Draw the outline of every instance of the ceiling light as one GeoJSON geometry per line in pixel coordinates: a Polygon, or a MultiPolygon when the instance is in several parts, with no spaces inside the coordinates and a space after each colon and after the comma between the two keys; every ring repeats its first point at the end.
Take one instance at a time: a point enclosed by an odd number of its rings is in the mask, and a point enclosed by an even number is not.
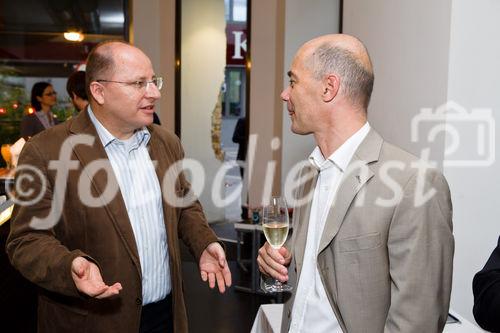
{"type": "Polygon", "coordinates": [[[83,41],[84,37],[83,33],[75,31],[69,31],[64,33],[64,38],[69,41],[78,42],[79,42],[83,41]]]}

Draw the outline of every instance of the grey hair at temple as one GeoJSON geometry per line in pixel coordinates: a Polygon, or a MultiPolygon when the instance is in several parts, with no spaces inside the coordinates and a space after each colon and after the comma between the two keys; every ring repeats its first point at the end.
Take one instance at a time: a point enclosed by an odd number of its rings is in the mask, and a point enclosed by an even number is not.
{"type": "MultiPolygon", "coordinates": [[[[367,68],[358,60],[353,52],[342,47],[333,45],[327,42],[318,46],[311,56],[310,62],[314,78],[320,81],[326,74],[335,73],[340,76],[342,81],[341,88],[345,96],[354,104],[362,107],[367,110],[372,92],[374,81],[374,75],[371,68],[367,68]]],[[[365,48],[366,56],[368,54],[365,48]]]]}

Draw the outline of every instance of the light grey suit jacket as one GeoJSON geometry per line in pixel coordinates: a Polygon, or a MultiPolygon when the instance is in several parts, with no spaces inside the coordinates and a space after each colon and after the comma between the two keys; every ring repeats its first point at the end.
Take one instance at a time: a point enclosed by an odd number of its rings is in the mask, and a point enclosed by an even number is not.
{"type": "MultiPolygon", "coordinates": [[[[376,131],[371,130],[358,148],[340,185],[327,219],[318,250],[317,265],[326,292],[331,306],[343,331],[351,333],[374,332],[432,333],[442,331],[446,321],[451,291],[454,242],[452,231],[452,208],[448,185],[442,174],[434,169],[418,170],[416,157],[384,141],[376,131]],[[393,199],[393,203],[379,201],[393,199]]],[[[311,206],[310,201],[294,211],[294,234],[289,242],[293,256],[289,271],[290,280],[296,289],[302,266],[311,206]]],[[[318,173],[307,167],[302,173],[310,176],[299,192],[299,196],[313,193],[318,173]]],[[[282,332],[288,332],[294,298],[294,294],[284,305],[282,332]]]]}

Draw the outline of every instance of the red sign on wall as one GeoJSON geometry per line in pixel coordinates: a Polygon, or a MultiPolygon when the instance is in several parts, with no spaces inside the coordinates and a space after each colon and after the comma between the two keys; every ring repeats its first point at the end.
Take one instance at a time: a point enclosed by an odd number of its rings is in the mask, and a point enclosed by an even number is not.
{"type": "Polygon", "coordinates": [[[226,66],[239,66],[244,67],[246,63],[245,58],[246,58],[247,44],[247,26],[245,22],[238,23],[233,22],[231,23],[227,23],[226,28],[226,37],[227,41],[226,56],[226,66]]]}

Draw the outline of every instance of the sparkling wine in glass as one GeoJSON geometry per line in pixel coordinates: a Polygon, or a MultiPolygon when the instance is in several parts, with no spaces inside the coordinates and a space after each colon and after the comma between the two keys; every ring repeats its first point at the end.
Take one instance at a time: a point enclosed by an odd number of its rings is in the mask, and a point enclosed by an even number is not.
{"type": "MultiPolygon", "coordinates": [[[[268,243],[276,250],[280,249],[286,241],[289,229],[289,222],[288,209],[284,198],[280,197],[272,197],[267,205],[263,206],[262,226],[264,234],[268,243]]],[[[261,287],[265,292],[283,292],[292,290],[291,286],[270,277],[262,276],[261,287]]]]}

